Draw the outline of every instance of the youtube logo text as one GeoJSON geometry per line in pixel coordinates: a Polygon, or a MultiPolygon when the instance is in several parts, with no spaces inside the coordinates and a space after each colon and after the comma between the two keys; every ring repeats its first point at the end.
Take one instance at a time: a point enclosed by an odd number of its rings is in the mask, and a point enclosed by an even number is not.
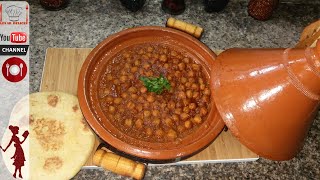
{"type": "Polygon", "coordinates": [[[5,42],[8,41],[6,42],[17,43],[26,43],[27,39],[27,34],[23,32],[12,32],[10,35],[0,34],[0,40],[1,42],[5,42]]]}

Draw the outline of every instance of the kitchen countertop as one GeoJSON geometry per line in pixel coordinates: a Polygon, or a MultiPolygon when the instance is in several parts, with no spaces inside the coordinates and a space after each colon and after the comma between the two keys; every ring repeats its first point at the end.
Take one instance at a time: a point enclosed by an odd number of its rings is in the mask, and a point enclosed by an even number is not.
{"type": "MultiPolygon", "coordinates": [[[[148,0],[141,11],[134,13],[127,11],[118,0],[72,0],[66,9],[59,11],[46,11],[38,4],[38,0],[30,0],[31,15],[30,42],[30,91],[34,92],[39,90],[46,49],[50,47],[94,47],[101,41],[108,36],[129,27],[148,25],[164,26],[165,22],[169,15],[160,10],[160,0],[148,0]]],[[[320,18],[320,5],[315,5],[318,1],[305,1],[305,4],[295,4],[299,0],[294,0],[293,3],[281,3],[271,20],[265,22],[257,21],[247,15],[246,7],[247,1],[232,1],[223,12],[209,14],[204,11],[200,1],[195,2],[187,0],[187,10],[176,18],[203,26],[205,30],[201,40],[212,49],[225,49],[233,47],[291,47],[295,45],[303,28],[310,23],[320,18]]],[[[271,161],[261,158],[256,162],[204,164],[148,167],[145,179],[215,179],[219,178],[228,179],[248,178],[253,179],[320,179],[320,114],[318,114],[307,136],[306,142],[301,152],[293,160],[282,162],[271,161]]],[[[127,179],[101,169],[82,169],[73,179],[127,179]]]]}

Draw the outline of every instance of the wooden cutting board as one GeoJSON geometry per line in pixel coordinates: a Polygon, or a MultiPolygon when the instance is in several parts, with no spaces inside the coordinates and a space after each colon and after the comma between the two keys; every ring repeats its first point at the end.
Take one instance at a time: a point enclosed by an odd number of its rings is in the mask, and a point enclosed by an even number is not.
{"type": "MultiPolygon", "coordinates": [[[[46,53],[46,57],[44,66],[43,70],[41,86],[40,87],[40,91],[61,91],[69,93],[76,95],[77,93],[78,76],[82,65],[87,56],[91,50],[90,48],[48,48],[46,53]]],[[[185,160],[178,162],[173,164],[185,164],[205,162],[229,162],[252,161],[257,160],[259,157],[244,146],[235,138],[231,135],[230,131],[224,131],[216,138],[214,142],[205,149],[199,153],[185,160]]],[[[85,166],[93,166],[92,161],[92,156],[91,156],[85,166]]],[[[98,137],[96,143],[96,148],[100,143],[98,137]]],[[[215,52],[219,54],[219,51],[215,52]]]]}

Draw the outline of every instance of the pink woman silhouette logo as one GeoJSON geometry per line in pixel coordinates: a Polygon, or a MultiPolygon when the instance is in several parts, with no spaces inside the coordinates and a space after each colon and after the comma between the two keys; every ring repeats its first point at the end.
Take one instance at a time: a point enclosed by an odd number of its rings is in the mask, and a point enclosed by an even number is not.
{"type": "Polygon", "coordinates": [[[19,169],[19,177],[22,178],[21,167],[24,166],[24,162],[26,161],[25,157],[24,152],[21,145],[22,145],[27,138],[30,132],[26,131],[21,135],[25,138],[24,139],[23,141],[20,141],[18,136],[16,135],[19,134],[19,127],[10,125],[9,128],[11,130],[12,134],[11,140],[10,141],[6,148],[4,149],[0,146],[1,149],[5,152],[11,145],[13,142],[16,149],[14,155],[10,158],[14,160],[13,164],[15,167],[15,171],[13,175],[14,178],[16,178],[16,174],[19,169]]]}

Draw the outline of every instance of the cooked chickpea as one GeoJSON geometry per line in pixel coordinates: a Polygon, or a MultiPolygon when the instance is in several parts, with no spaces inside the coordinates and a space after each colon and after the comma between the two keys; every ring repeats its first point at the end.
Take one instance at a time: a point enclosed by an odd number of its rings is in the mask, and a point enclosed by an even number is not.
{"type": "Polygon", "coordinates": [[[151,103],[155,101],[155,97],[151,95],[148,95],[146,99],[147,99],[147,101],[151,103]]]}
{"type": "Polygon", "coordinates": [[[140,75],[143,75],[145,71],[143,70],[145,69],[139,69],[138,71],[140,75]]]}
{"type": "Polygon", "coordinates": [[[174,65],[175,69],[177,69],[176,64],[180,63],[179,62],[179,59],[174,58],[172,61],[174,65]]]}
{"type": "Polygon", "coordinates": [[[204,84],[200,84],[200,90],[205,90],[205,86],[206,87],[204,84]]]}
{"type": "Polygon", "coordinates": [[[189,105],[189,109],[192,110],[196,109],[196,104],[194,103],[190,103],[189,105]]]}
{"type": "Polygon", "coordinates": [[[173,116],[172,114],[172,119],[177,122],[178,121],[180,120],[178,115],[174,114],[173,116]]]}
{"type": "Polygon", "coordinates": [[[185,69],[186,66],[185,63],[182,62],[178,64],[178,66],[181,71],[185,69]]]}
{"type": "Polygon", "coordinates": [[[165,103],[161,103],[160,106],[162,108],[164,108],[168,105],[165,103]]]}
{"type": "Polygon", "coordinates": [[[180,116],[181,120],[185,120],[189,118],[189,115],[186,113],[182,113],[180,116]]]}
{"type": "Polygon", "coordinates": [[[195,78],[191,77],[189,79],[188,77],[188,82],[193,83],[195,82],[195,78]]]}
{"type": "Polygon", "coordinates": [[[180,82],[184,84],[185,83],[187,82],[187,78],[183,77],[181,77],[180,80],[180,82]]]}
{"type": "Polygon", "coordinates": [[[145,118],[148,117],[150,117],[151,113],[150,111],[146,110],[143,112],[145,118]]]}
{"type": "Polygon", "coordinates": [[[108,96],[105,98],[106,102],[110,103],[114,101],[113,97],[109,96],[108,96]]]}
{"type": "Polygon", "coordinates": [[[184,106],[188,106],[190,104],[190,100],[188,99],[183,99],[183,104],[184,106]]]}
{"type": "Polygon", "coordinates": [[[141,119],[137,119],[135,123],[135,126],[139,129],[141,129],[143,126],[143,121],[141,119]]]}
{"type": "Polygon", "coordinates": [[[188,77],[194,77],[195,75],[193,71],[188,71],[188,75],[187,73],[188,77]]]}
{"type": "Polygon", "coordinates": [[[176,131],[175,131],[172,129],[170,129],[167,134],[167,137],[173,139],[177,138],[177,134],[176,131]]]}
{"type": "Polygon", "coordinates": [[[183,59],[183,62],[188,64],[189,62],[190,64],[190,59],[186,57],[183,59]]]}
{"type": "Polygon", "coordinates": [[[177,108],[181,108],[183,105],[183,103],[179,101],[177,103],[176,101],[176,106],[177,108]]]}
{"type": "Polygon", "coordinates": [[[205,88],[203,94],[208,95],[212,94],[211,93],[209,89],[210,88],[205,88]]]}
{"type": "Polygon", "coordinates": [[[150,46],[148,47],[147,48],[147,52],[153,52],[154,48],[150,46]]]}
{"type": "Polygon", "coordinates": [[[193,83],[187,82],[186,81],[185,86],[188,88],[190,88],[192,84],[193,83]]]}
{"type": "Polygon", "coordinates": [[[159,137],[162,137],[164,135],[164,131],[162,129],[158,129],[155,131],[155,135],[159,137]]]}
{"type": "MultiPolygon", "coordinates": [[[[129,63],[125,63],[124,67],[126,68],[124,69],[129,69],[130,68],[130,64],[129,63]]],[[[124,73],[126,72],[122,73],[122,74],[126,74],[124,73]]]]}
{"type": "Polygon", "coordinates": [[[200,65],[196,64],[192,64],[192,69],[196,71],[199,71],[200,69],[200,65]]]}
{"type": "Polygon", "coordinates": [[[183,108],[183,112],[188,113],[190,112],[190,108],[187,106],[183,108]]]}
{"type": "Polygon", "coordinates": [[[160,114],[159,110],[153,110],[152,113],[153,116],[158,117],[160,114]]]}
{"type": "Polygon", "coordinates": [[[127,90],[131,93],[136,93],[137,92],[137,88],[136,88],[132,86],[127,90]]]}
{"type": "Polygon", "coordinates": [[[136,94],[131,94],[131,98],[133,99],[137,99],[138,97],[138,95],[136,94]]]}
{"type": "Polygon", "coordinates": [[[164,48],[163,51],[164,54],[168,54],[169,50],[166,48],[164,48]]]}
{"type": "Polygon", "coordinates": [[[120,80],[119,79],[115,79],[114,81],[113,79],[113,83],[117,85],[120,84],[120,80]]]}
{"type": "Polygon", "coordinates": [[[186,93],[182,91],[181,90],[178,94],[178,98],[183,99],[187,98],[186,97],[186,93]]]}
{"type": "Polygon", "coordinates": [[[193,119],[194,122],[200,124],[202,121],[202,119],[200,115],[196,115],[193,119]]]}
{"type": "Polygon", "coordinates": [[[150,105],[146,100],[143,104],[144,108],[147,109],[151,106],[150,105]]]}
{"type": "Polygon", "coordinates": [[[152,71],[147,71],[146,74],[146,76],[150,77],[155,75],[154,74],[152,71]]]}
{"type": "Polygon", "coordinates": [[[154,120],[153,118],[152,124],[155,126],[159,126],[159,125],[161,121],[159,118],[155,118],[154,120]]]}
{"type": "Polygon", "coordinates": [[[136,107],[136,108],[140,113],[143,109],[143,106],[140,104],[139,103],[136,107]]]}
{"type": "Polygon", "coordinates": [[[174,111],[175,114],[180,115],[181,113],[181,108],[176,108],[174,111]]]}
{"type": "Polygon", "coordinates": [[[134,78],[134,75],[130,74],[129,76],[128,74],[128,78],[131,80],[135,79],[134,78]]]}
{"type": "Polygon", "coordinates": [[[183,85],[179,85],[178,90],[183,91],[185,90],[185,86],[183,85]]]}
{"type": "Polygon", "coordinates": [[[199,85],[195,83],[194,82],[191,86],[192,89],[198,91],[199,89],[199,85]]]}
{"type": "Polygon", "coordinates": [[[186,96],[189,98],[192,98],[192,94],[193,95],[191,90],[187,90],[186,92],[186,96]]]}
{"type": "Polygon", "coordinates": [[[135,60],[134,63],[135,66],[139,66],[141,63],[139,60],[135,60]]]}
{"type": "Polygon", "coordinates": [[[181,78],[181,72],[179,71],[175,71],[175,77],[179,78],[180,76],[181,78]]]}
{"type": "Polygon", "coordinates": [[[146,135],[151,136],[152,134],[152,129],[151,128],[147,128],[146,131],[146,135]]]}
{"type": "Polygon", "coordinates": [[[172,50],[170,54],[172,55],[170,56],[177,56],[178,54],[176,51],[172,50]]]}
{"type": "Polygon", "coordinates": [[[144,54],[144,50],[142,49],[141,48],[138,52],[139,55],[144,54]]]}
{"type": "Polygon", "coordinates": [[[108,108],[110,113],[114,113],[115,111],[115,107],[113,106],[109,106],[109,108],[108,108]]]}
{"type": "Polygon", "coordinates": [[[185,130],[185,127],[180,125],[177,127],[177,131],[181,133],[182,132],[185,130]]]}
{"type": "Polygon", "coordinates": [[[125,120],[125,124],[127,127],[131,127],[132,125],[132,119],[127,119],[125,120]]]}
{"type": "Polygon", "coordinates": [[[201,99],[201,101],[205,103],[209,103],[210,99],[209,101],[209,96],[203,96],[201,99]]]}
{"type": "Polygon", "coordinates": [[[124,69],[120,71],[120,75],[123,75],[127,74],[126,70],[124,69]]]}
{"type": "Polygon", "coordinates": [[[130,54],[127,52],[126,51],[123,55],[123,57],[128,58],[130,58],[130,54]]]}
{"type": "Polygon", "coordinates": [[[135,67],[132,67],[130,71],[133,73],[137,72],[138,71],[138,67],[134,66],[135,67]]]}
{"type": "Polygon", "coordinates": [[[147,70],[148,69],[152,66],[148,63],[144,63],[143,66],[143,68],[147,70]]]}
{"type": "Polygon", "coordinates": [[[193,99],[195,99],[199,97],[199,92],[194,92],[193,95],[193,99]]]}
{"type": "Polygon", "coordinates": [[[113,79],[113,76],[110,74],[107,74],[106,78],[109,82],[110,81],[113,79]]]}
{"type": "Polygon", "coordinates": [[[120,77],[120,81],[123,82],[124,82],[129,78],[125,75],[124,75],[120,77]]]}
{"type": "Polygon", "coordinates": [[[146,93],[147,92],[147,88],[145,87],[141,87],[140,90],[141,93],[146,93]]]}
{"type": "Polygon", "coordinates": [[[171,127],[173,124],[173,123],[172,119],[168,118],[166,118],[165,121],[164,121],[167,126],[171,127]]]}
{"type": "Polygon", "coordinates": [[[165,63],[164,66],[165,69],[168,69],[169,68],[169,64],[167,63],[165,63]]]}
{"type": "Polygon", "coordinates": [[[174,109],[175,107],[175,102],[171,101],[169,101],[168,106],[169,109],[174,109]]]}
{"type": "Polygon", "coordinates": [[[201,109],[200,107],[200,116],[202,116],[202,117],[206,115],[208,113],[206,108],[202,107],[201,109]]]}
{"type": "Polygon", "coordinates": [[[198,81],[200,84],[204,84],[204,82],[203,78],[199,78],[198,81]]]}
{"type": "Polygon", "coordinates": [[[107,89],[104,89],[102,94],[104,95],[102,96],[110,95],[111,93],[111,91],[110,90],[106,88],[107,89]]]}
{"type": "Polygon", "coordinates": [[[167,62],[167,56],[165,55],[160,55],[159,61],[160,60],[162,62],[167,62]]]}
{"type": "Polygon", "coordinates": [[[146,61],[147,60],[150,58],[145,54],[141,56],[142,60],[146,61]]]}
{"type": "Polygon", "coordinates": [[[159,59],[159,54],[153,54],[153,56],[152,57],[156,59],[159,59]]]}
{"type": "Polygon", "coordinates": [[[115,98],[114,101],[115,104],[120,104],[122,102],[122,98],[115,98]]]}
{"type": "Polygon", "coordinates": [[[135,105],[134,103],[130,101],[130,102],[127,103],[127,107],[128,109],[132,109],[136,106],[135,105]]]}
{"type": "Polygon", "coordinates": [[[187,120],[189,121],[185,121],[184,126],[185,128],[189,129],[193,126],[192,125],[191,121],[187,120]]]}
{"type": "Polygon", "coordinates": [[[170,82],[173,78],[171,75],[168,75],[167,78],[170,82]]]}
{"type": "Polygon", "coordinates": [[[124,108],[120,107],[118,110],[119,113],[123,113],[125,111],[124,108]]]}
{"type": "Polygon", "coordinates": [[[153,57],[152,56],[152,54],[148,52],[147,54],[146,52],[146,56],[149,58],[153,57]]]}
{"type": "Polygon", "coordinates": [[[121,94],[121,96],[124,100],[125,99],[128,97],[128,93],[125,92],[121,94]]]}

